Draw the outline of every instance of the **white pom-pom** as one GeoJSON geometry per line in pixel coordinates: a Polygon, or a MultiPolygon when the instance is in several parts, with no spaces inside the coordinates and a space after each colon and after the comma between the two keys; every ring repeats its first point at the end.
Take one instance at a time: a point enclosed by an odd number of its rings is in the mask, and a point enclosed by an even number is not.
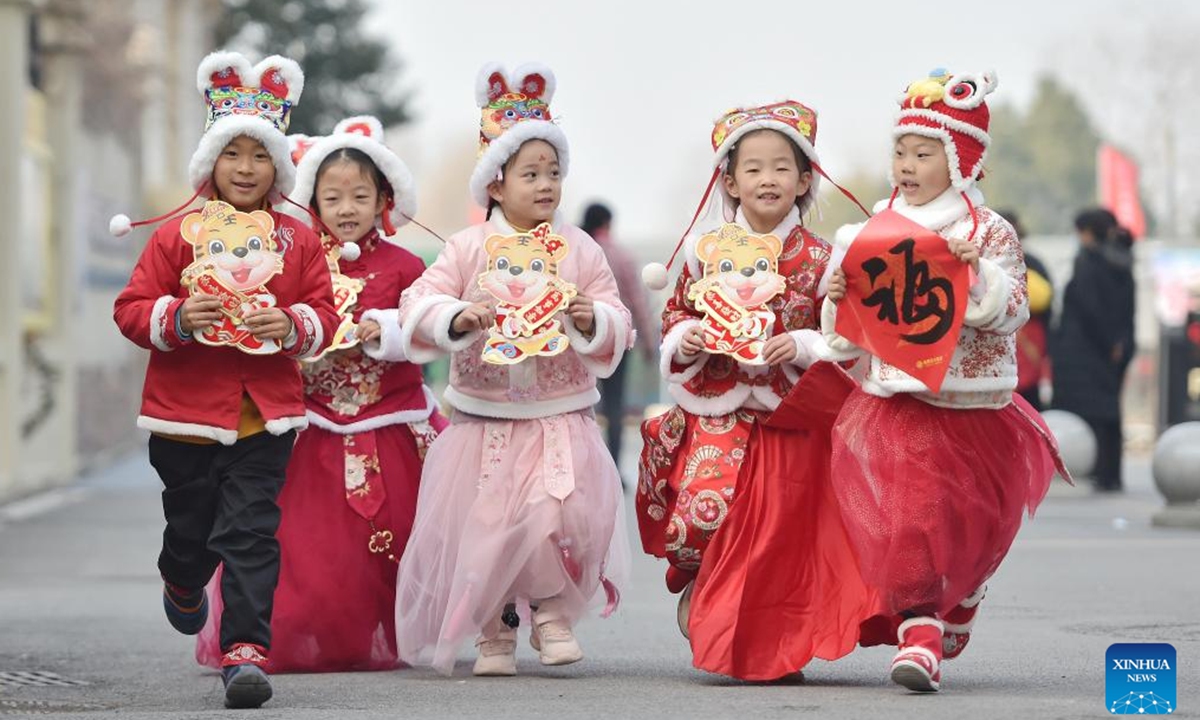
{"type": "Polygon", "coordinates": [[[130,233],[132,229],[132,224],[130,218],[124,214],[117,214],[110,219],[109,230],[112,235],[116,237],[122,237],[130,233]]]}
{"type": "Polygon", "coordinates": [[[667,287],[669,279],[667,267],[660,263],[652,263],[642,268],[642,279],[644,284],[649,288],[655,290],[661,290],[667,287]]]}
{"type": "Polygon", "coordinates": [[[355,261],[361,256],[361,247],[355,242],[345,242],[341,247],[341,252],[340,257],[348,261],[355,261]]]}

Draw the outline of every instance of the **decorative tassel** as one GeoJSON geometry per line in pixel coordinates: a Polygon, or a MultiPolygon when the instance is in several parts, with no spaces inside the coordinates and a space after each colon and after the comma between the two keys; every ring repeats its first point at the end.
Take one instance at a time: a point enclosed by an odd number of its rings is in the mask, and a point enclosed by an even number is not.
{"type": "Polygon", "coordinates": [[[651,289],[660,290],[665,288],[669,280],[669,269],[674,262],[684,243],[707,204],[720,173],[720,168],[716,168],[713,172],[707,187],[688,227],[679,240],[669,260],[665,266],[660,263],[652,263],[643,268],[642,275],[643,283],[651,289]]]}
{"type": "Polygon", "coordinates": [[[393,224],[391,218],[391,214],[395,207],[395,203],[394,196],[389,194],[382,217],[382,228],[385,235],[390,237],[396,234],[397,230],[393,224]]]}
{"type": "Polygon", "coordinates": [[[111,217],[109,228],[111,234],[116,237],[122,237],[128,234],[135,227],[158,223],[171,218],[186,209],[209,187],[209,182],[203,182],[190,198],[178,207],[164,214],[154,218],[133,222],[126,214],[119,214],[111,217]]]}
{"type": "Polygon", "coordinates": [[[821,168],[819,164],[812,162],[811,165],[818,173],[822,177],[830,183],[857,206],[869,219],[872,215],[852,193],[837,183],[821,168]]]}

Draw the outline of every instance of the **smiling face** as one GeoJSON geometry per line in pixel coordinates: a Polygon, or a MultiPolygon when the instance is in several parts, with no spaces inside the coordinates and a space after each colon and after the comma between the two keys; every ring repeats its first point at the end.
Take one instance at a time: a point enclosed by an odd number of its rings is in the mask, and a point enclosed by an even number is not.
{"type": "Polygon", "coordinates": [[[265,200],[275,180],[275,166],[269,153],[260,142],[247,136],[237,136],[224,148],[215,163],[212,175],[218,198],[228,203],[240,211],[245,212],[263,209],[265,200]]]}
{"type": "Polygon", "coordinates": [[[943,143],[937,139],[909,133],[897,139],[894,149],[892,163],[892,174],[897,187],[907,203],[913,206],[923,205],[938,197],[951,186],[948,160],[943,143]]]}
{"type": "Polygon", "coordinates": [[[758,130],[748,133],[738,140],[736,151],[730,159],[730,166],[723,178],[726,192],[738,202],[751,229],[758,233],[769,233],[779,225],[795,205],[798,199],[807,193],[812,183],[812,173],[798,165],[796,147],[785,135],[773,130],[758,130]]]}
{"type": "Polygon", "coordinates": [[[511,236],[493,235],[487,239],[485,247],[489,257],[486,271],[479,279],[480,287],[501,301],[513,305],[525,305],[538,297],[545,290],[551,279],[558,274],[558,263],[566,254],[566,245],[557,245],[553,251],[547,249],[545,244],[531,235],[522,234],[511,236]]]}
{"type": "Polygon", "coordinates": [[[248,290],[263,284],[282,269],[282,261],[274,242],[274,221],[268,213],[260,211],[243,213],[222,202],[209,202],[201,213],[193,213],[185,217],[180,229],[184,239],[192,244],[195,260],[208,260],[217,277],[226,287],[236,290],[248,290]]]}
{"type": "Polygon", "coordinates": [[[697,256],[704,265],[704,276],[706,280],[711,280],[725,289],[729,297],[745,307],[762,305],[780,293],[784,286],[784,277],[778,273],[778,256],[781,250],[781,242],[773,235],[749,235],[735,225],[727,225],[721,232],[703,236],[697,246],[697,256]]]}
{"type": "Polygon", "coordinates": [[[489,196],[499,204],[507,220],[518,230],[530,229],[543,222],[551,222],[560,201],[562,182],[557,153],[553,146],[544,140],[526,141],[506,165],[503,174],[503,180],[492,182],[488,188],[489,196]]]}
{"type": "Polygon", "coordinates": [[[358,163],[350,160],[336,160],[327,166],[320,173],[317,180],[315,196],[319,217],[343,243],[356,242],[371,231],[384,208],[385,198],[376,186],[373,176],[358,163]]]}

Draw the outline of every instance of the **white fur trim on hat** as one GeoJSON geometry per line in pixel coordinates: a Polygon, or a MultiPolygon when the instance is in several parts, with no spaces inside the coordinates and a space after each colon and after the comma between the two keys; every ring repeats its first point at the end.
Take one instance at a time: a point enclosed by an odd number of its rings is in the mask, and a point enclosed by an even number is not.
{"type": "Polygon", "coordinates": [[[541,76],[545,84],[544,89],[539,98],[549,106],[556,91],[556,78],[552,70],[544,64],[536,62],[528,62],[517,67],[509,76],[509,88],[514,92],[520,92],[528,94],[525,83],[528,78],[535,75],[541,76]]]}
{"type": "MultiPolygon", "coordinates": [[[[819,157],[813,145],[798,131],[785,123],[764,119],[757,119],[741,125],[728,135],[717,150],[713,163],[713,168],[725,173],[725,164],[729,153],[737,142],[748,133],[758,130],[773,130],[781,133],[797,145],[814,166],[820,165],[819,157]]],[[[820,178],[814,167],[810,187],[798,208],[802,217],[815,201],[819,190],[820,178]]],[[[738,203],[729,195],[722,181],[718,185],[727,207],[732,207],[738,203]]]]}
{"type": "Polygon", "coordinates": [[[215,163],[226,146],[238,136],[248,136],[258,141],[266,148],[272,159],[275,169],[274,188],[283,195],[290,195],[295,183],[295,167],[292,162],[287,137],[264,119],[251,116],[228,115],[217,120],[202,137],[189,163],[189,178],[194,190],[211,180],[215,163]]]}
{"type": "Polygon", "coordinates": [[[237,74],[242,85],[253,83],[257,80],[250,62],[241,53],[221,50],[213,52],[202,59],[197,68],[197,88],[202,94],[212,87],[212,74],[228,69],[237,74]]]}
{"type": "MultiPolygon", "coordinates": [[[[947,159],[951,184],[958,192],[964,192],[972,187],[984,167],[988,154],[988,136],[984,133],[983,148],[979,160],[973,168],[970,177],[964,177],[961,171],[957,147],[949,131],[943,128],[917,124],[897,124],[892,134],[897,139],[906,135],[917,135],[940,141],[943,145],[947,159]]],[[[889,183],[893,188],[897,186],[893,172],[889,165],[888,174],[889,183]]],[[[908,110],[902,112],[901,117],[907,114],[923,114],[927,111],[908,110]]],[[[967,125],[977,133],[981,131],[977,128],[967,125]]],[[[943,119],[939,117],[936,122],[943,123],[943,119]]],[[[973,133],[967,133],[974,137],[979,138],[973,133]]],[[[956,131],[961,129],[955,126],[956,131]]]]}
{"type": "MultiPolygon", "coordinates": [[[[300,205],[309,207],[315,190],[316,174],[322,162],[330,155],[343,148],[354,148],[366,154],[380,170],[391,185],[395,194],[395,205],[390,218],[393,225],[398,228],[407,223],[417,212],[416,182],[409,168],[397,154],[379,140],[353,132],[340,132],[333,135],[321,138],[305,153],[296,169],[296,182],[291,198],[300,205]]],[[[339,127],[348,122],[356,119],[349,119],[339,123],[339,127]]]]}
{"type": "Polygon", "coordinates": [[[560,177],[566,178],[569,162],[569,148],[565,134],[559,126],[551,121],[527,120],[518,123],[491,142],[484,153],[479,157],[469,182],[469,186],[472,197],[481,207],[487,207],[489,203],[488,187],[497,176],[504,163],[516,153],[525,142],[536,139],[544,140],[555,148],[558,158],[560,177]]]}

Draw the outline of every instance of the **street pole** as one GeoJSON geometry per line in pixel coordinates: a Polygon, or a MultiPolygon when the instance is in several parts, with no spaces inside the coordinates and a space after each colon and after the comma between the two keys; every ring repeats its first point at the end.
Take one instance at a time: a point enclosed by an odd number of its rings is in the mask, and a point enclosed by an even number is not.
{"type": "Polygon", "coordinates": [[[54,153],[52,183],[54,197],[52,223],[53,243],[51,312],[53,321],[46,334],[50,360],[58,372],[58,380],[54,389],[57,407],[45,429],[54,439],[54,444],[61,449],[52,469],[55,482],[62,483],[74,477],[79,469],[78,435],[80,327],[81,308],[80,263],[85,234],[77,180],[81,171],[79,138],[82,131],[82,57],[88,46],[85,9],[82,0],[50,0],[43,16],[41,43],[44,56],[44,86],[48,107],[54,110],[47,114],[48,136],[54,153]]]}
{"type": "MultiPolygon", "coordinates": [[[[3,223],[0,233],[0,257],[19,258],[20,231],[23,226],[21,202],[21,163],[25,133],[28,78],[30,14],[32,7],[31,0],[0,0],[0,66],[6,70],[0,74],[0,97],[5,98],[6,108],[0,115],[0,193],[0,219],[3,223]]],[[[21,283],[21,269],[16,262],[1,262],[0,267],[0,499],[13,493],[18,481],[20,438],[20,393],[23,358],[21,283]]]]}

